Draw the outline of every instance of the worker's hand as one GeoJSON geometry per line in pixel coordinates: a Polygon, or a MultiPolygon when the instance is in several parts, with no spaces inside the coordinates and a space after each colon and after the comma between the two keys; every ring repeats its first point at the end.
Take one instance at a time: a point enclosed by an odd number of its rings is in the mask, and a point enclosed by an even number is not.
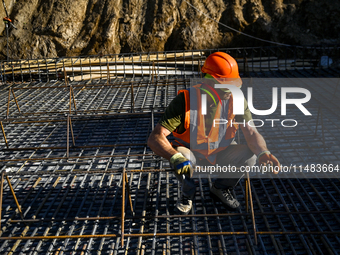
{"type": "Polygon", "coordinates": [[[174,171],[179,175],[186,175],[186,176],[191,178],[193,174],[193,168],[190,161],[186,158],[180,153],[176,153],[170,158],[170,162],[174,167],[174,171]]]}
{"type": "Polygon", "coordinates": [[[268,151],[262,151],[258,156],[258,160],[259,164],[265,166],[269,166],[269,165],[273,167],[275,175],[276,173],[277,175],[279,171],[275,171],[275,169],[279,169],[280,167],[280,163],[276,157],[268,151]]]}

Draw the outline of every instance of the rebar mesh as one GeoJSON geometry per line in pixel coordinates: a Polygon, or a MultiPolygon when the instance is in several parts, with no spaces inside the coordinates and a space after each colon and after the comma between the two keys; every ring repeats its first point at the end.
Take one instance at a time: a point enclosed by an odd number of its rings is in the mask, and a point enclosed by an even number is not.
{"type": "MultiPolygon", "coordinates": [[[[67,58],[56,60],[30,60],[13,62],[10,68],[3,61],[0,103],[1,120],[6,138],[0,140],[1,152],[0,156],[1,168],[8,175],[22,210],[23,220],[17,210],[7,182],[3,181],[0,253],[7,254],[94,254],[339,254],[339,222],[340,218],[339,189],[339,179],[251,179],[251,186],[258,244],[255,243],[251,213],[246,211],[246,188],[243,179],[236,187],[235,194],[241,203],[240,210],[231,213],[211,198],[209,188],[211,179],[196,179],[197,188],[191,215],[176,215],[175,206],[178,196],[179,185],[166,160],[154,154],[146,144],[149,135],[166,107],[179,90],[190,87],[190,78],[200,78],[199,68],[210,51],[194,51],[177,53],[131,54],[99,57],[67,58]],[[131,210],[129,196],[122,187],[129,185],[133,213],[131,210]],[[129,180],[125,184],[125,172],[129,180]]],[[[312,83],[303,84],[313,95],[311,100],[306,106],[313,115],[307,119],[297,109],[289,108],[289,115],[300,123],[297,127],[288,131],[281,127],[272,129],[267,125],[259,129],[272,153],[276,155],[283,164],[307,165],[313,163],[340,165],[338,100],[339,94],[337,79],[339,70],[333,66],[319,67],[317,62],[326,49],[312,48],[301,49],[283,48],[248,48],[244,49],[228,49],[238,60],[245,85],[253,79],[263,78],[271,81],[254,89],[255,105],[264,109],[270,105],[272,87],[279,78],[333,78],[327,86],[322,87],[312,83]]],[[[328,54],[336,61],[338,47],[328,47],[328,54]]],[[[282,118],[278,111],[271,118],[282,118]]],[[[240,142],[245,143],[241,134],[240,142]]]]}

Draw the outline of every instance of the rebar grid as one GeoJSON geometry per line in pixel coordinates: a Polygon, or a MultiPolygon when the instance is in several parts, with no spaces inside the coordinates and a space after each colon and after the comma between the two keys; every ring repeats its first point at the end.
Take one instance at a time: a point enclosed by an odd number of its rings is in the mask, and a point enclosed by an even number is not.
{"type": "MultiPolygon", "coordinates": [[[[126,217],[124,222],[126,243],[130,237],[131,246],[127,248],[132,254],[142,247],[135,247],[134,239],[140,236],[147,250],[151,253],[153,240],[157,238],[158,245],[154,247],[156,254],[162,250],[162,244],[167,242],[166,236],[170,236],[171,247],[167,246],[171,253],[176,253],[181,245],[191,244],[195,235],[199,244],[195,247],[188,246],[186,250],[197,249],[198,252],[215,254],[218,250],[218,243],[222,239],[213,237],[221,235],[228,253],[245,252],[249,249],[260,254],[263,247],[267,253],[273,252],[274,248],[282,246],[286,252],[294,250],[298,253],[313,248],[322,250],[327,249],[338,253],[337,236],[340,232],[338,224],[331,224],[339,219],[340,209],[336,199],[339,195],[336,181],[316,179],[306,180],[293,179],[263,180],[252,180],[253,197],[258,202],[254,203],[259,245],[255,246],[253,238],[246,238],[249,233],[252,237],[250,214],[245,212],[245,203],[241,196],[245,191],[243,181],[237,186],[235,191],[242,204],[239,212],[227,214],[221,204],[212,200],[209,194],[209,181],[202,179],[197,180],[200,191],[195,197],[192,216],[175,215],[175,199],[177,192],[177,184],[172,173],[160,173],[153,176],[147,173],[140,173],[130,176],[130,188],[135,214],[140,216],[132,216],[130,209],[126,210],[126,217]],[[167,207],[162,201],[161,197],[169,199],[167,207]],[[140,234],[140,225],[144,225],[144,234],[140,234]],[[310,192],[317,189],[323,193],[310,192]],[[158,230],[154,234],[156,223],[158,230]],[[182,238],[182,242],[178,243],[178,238],[182,238]],[[168,192],[174,196],[167,197],[168,192]],[[194,222],[195,229],[191,229],[194,222]],[[147,206],[147,212],[143,213],[147,206]]],[[[25,226],[22,220],[14,220],[20,216],[9,213],[14,204],[8,193],[3,197],[3,204],[6,212],[4,220],[9,221],[5,228],[6,233],[12,233],[13,238],[0,237],[4,241],[1,248],[3,252],[9,251],[19,239],[22,243],[17,249],[24,251],[24,246],[36,247],[39,242],[40,252],[46,251],[47,247],[54,251],[60,248],[65,252],[80,252],[82,247],[89,244],[90,238],[98,246],[98,240],[110,238],[99,251],[115,250],[110,248],[121,245],[119,229],[121,217],[120,211],[113,208],[121,208],[122,175],[95,174],[89,175],[56,177],[43,176],[38,185],[34,186],[40,177],[34,176],[29,180],[19,180],[15,178],[11,180],[16,186],[18,200],[22,201],[21,208],[30,208],[23,211],[29,227],[25,226]],[[53,239],[53,248],[47,239],[53,239]]],[[[90,252],[99,249],[91,246],[86,249],[90,252]]]]}
{"type": "MultiPolygon", "coordinates": [[[[118,55],[106,61],[98,58],[100,78],[95,80],[96,70],[89,75],[94,77],[88,81],[75,79],[77,70],[67,69],[65,58],[56,73],[57,80],[45,82],[40,72],[40,80],[33,82],[35,73],[30,72],[31,82],[6,83],[0,95],[3,132],[5,136],[0,142],[2,171],[6,171],[23,212],[23,220],[15,211],[16,205],[11,195],[9,185],[4,182],[0,249],[1,253],[60,254],[122,253],[130,254],[306,254],[339,253],[339,196],[338,179],[254,179],[246,183],[242,180],[236,188],[235,193],[241,203],[239,211],[232,213],[226,211],[220,203],[212,200],[209,193],[210,179],[196,179],[197,189],[191,216],[176,215],[175,206],[179,188],[167,161],[155,155],[146,145],[147,138],[166,107],[179,90],[190,86],[189,78],[199,77],[198,67],[203,63],[183,52],[181,57],[172,60],[163,54],[164,62],[160,61],[160,54],[155,55],[156,61],[141,60],[142,65],[149,63],[149,74],[141,68],[143,75],[128,75],[128,62],[138,63],[129,54],[119,59],[126,71],[124,77],[117,77],[118,66],[114,75],[104,76],[112,70],[110,65],[118,55]],[[175,78],[171,72],[163,77],[157,67],[161,64],[169,67],[182,68],[175,78]],[[247,212],[247,200],[253,198],[254,214],[247,212]],[[245,200],[250,190],[251,195],[245,200]],[[61,80],[68,75],[69,79],[61,80]]],[[[314,162],[340,164],[337,82],[321,88],[310,83],[300,85],[309,89],[314,97],[306,107],[314,114],[311,118],[304,118],[295,110],[289,109],[290,115],[303,124],[288,132],[279,126],[274,132],[266,126],[259,129],[266,139],[269,148],[285,165],[294,164],[307,165],[314,162]]],[[[275,85],[275,78],[306,77],[337,77],[338,71],[331,68],[323,69],[311,64],[316,58],[290,59],[270,58],[273,54],[284,50],[260,49],[230,50],[239,54],[254,52],[268,55],[243,59],[244,63],[243,74],[273,80],[254,89],[257,106],[267,108],[271,100],[271,87],[275,85]]],[[[92,58],[79,59],[70,62],[82,62],[80,72],[87,72],[84,62],[91,67],[94,62],[92,58]]],[[[191,55],[201,55],[198,59],[205,60],[202,51],[191,55]]],[[[40,69],[45,60],[36,60],[40,69]]],[[[14,67],[10,73],[15,80],[14,67]]],[[[30,67],[34,64],[28,61],[30,67]]]]}

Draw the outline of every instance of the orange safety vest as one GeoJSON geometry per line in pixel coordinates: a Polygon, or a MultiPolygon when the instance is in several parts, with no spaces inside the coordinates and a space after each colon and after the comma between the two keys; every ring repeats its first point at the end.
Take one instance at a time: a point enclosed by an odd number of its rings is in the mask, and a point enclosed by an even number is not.
{"type": "Polygon", "coordinates": [[[238,126],[235,122],[235,116],[233,113],[233,99],[232,94],[229,100],[221,100],[222,104],[219,101],[214,119],[224,119],[229,121],[224,124],[217,124],[212,126],[208,136],[206,137],[204,121],[204,117],[201,112],[201,92],[199,88],[202,85],[200,84],[189,89],[178,91],[178,94],[182,92],[184,93],[185,101],[185,112],[184,125],[185,131],[182,133],[177,133],[177,128],[173,133],[175,140],[172,144],[176,147],[181,146],[188,148],[195,153],[196,156],[202,159],[207,159],[211,164],[215,164],[217,153],[227,148],[234,139],[238,126]],[[231,119],[233,123],[231,124],[231,119]]]}

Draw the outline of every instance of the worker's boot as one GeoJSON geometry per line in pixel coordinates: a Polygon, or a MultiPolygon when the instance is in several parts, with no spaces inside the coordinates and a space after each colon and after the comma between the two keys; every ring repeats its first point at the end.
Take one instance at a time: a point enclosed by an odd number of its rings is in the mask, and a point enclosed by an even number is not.
{"type": "Polygon", "coordinates": [[[182,194],[180,198],[177,201],[177,202],[176,206],[180,213],[185,214],[185,215],[189,213],[192,207],[192,199],[182,194]]]}
{"type": "Polygon", "coordinates": [[[233,196],[233,187],[229,187],[225,189],[217,189],[213,183],[212,188],[211,186],[210,191],[213,195],[216,198],[220,201],[221,201],[224,206],[231,210],[236,210],[238,207],[239,209],[240,204],[237,199],[233,196]]]}

